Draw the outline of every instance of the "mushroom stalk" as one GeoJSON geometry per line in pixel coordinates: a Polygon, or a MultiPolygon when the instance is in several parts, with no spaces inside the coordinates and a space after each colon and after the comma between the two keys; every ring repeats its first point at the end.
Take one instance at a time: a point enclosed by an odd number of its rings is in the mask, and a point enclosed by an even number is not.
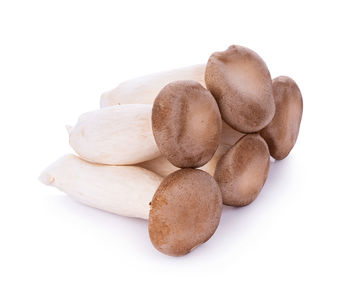
{"type": "Polygon", "coordinates": [[[113,165],[130,165],[153,159],[161,155],[160,154],[152,133],[151,121],[152,104],[127,104],[108,107],[84,114],[80,117],[77,123],[73,128],[67,127],[69,135],[69,142],[73,149],[84,159],[90,162],[113,165]]]}
{"type": "Polygon", "coordinates": [[[117,166],[99,165],[87,162],[74,155],[70,154],[62,157],[44,170],[39,178],[42,183],[53,186],[61,190],[74,199],[84,204],[109,212],[124,216],[148,219],[150,208],[150,203],[155,192],[162,181],[162,177],[152,172],[137,166],[117,166]]]}
{"type": "Polygon", "coordinates": [[[164,86],[171,82],[181,80],[191,80],[198,81],[205,88],[204,78],[205,68],[205,64],[199,64],[187,67],[156,73],[125,81],[118,85],[115,89],[106,92],[101,95],[100,102],[101,108],[121,104],[152,104],[155,98],[164,86]]]}

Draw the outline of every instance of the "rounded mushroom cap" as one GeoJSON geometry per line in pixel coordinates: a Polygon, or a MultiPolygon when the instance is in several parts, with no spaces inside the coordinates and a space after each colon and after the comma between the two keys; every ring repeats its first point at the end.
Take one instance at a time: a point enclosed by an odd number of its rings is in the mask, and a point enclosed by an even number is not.
{"type": "Polygon", "coordinates": [[[249,134],[240,139],[218,162],[214,176],[220,187],[224,204],[234,206],[244,206],[250,204],[259,194],[267,178],[270,162],[270,158],[267,143],[257,134],[249,134]]]}
{"type": "Polygon", "coordinates": [[[207,64],[205,75],[205,80],[207,88],[214,96],[219,106],[223,120],[233,128],[241,132],[250,133],[259,131],[267,125],[272,119],[274,115],[275,108],[272,91],[271,77],[268,69],[265,63],[258,54],[251,50],[242,46],[232,45],[226,51],[213,53],[210,57],[207,64]]]}
{"type": "Polygon", "coordinates": [[[220,189],[213,177],[203,171],[195,169],[181,169],[169,175],[163,180],[155,194],[151,203],[151,208],[149,218],[149,234],[153,245],[161,252],[168,255],[177,256],[185,255],[198,246],[206,241],[213,235],[217,228],[220,220],[222,209],[222,201],[220,189]]]}
{"type": "Polygon", "coordinates": [[[261,131],[261,135],[266,141],[269,147],[270,153],[273,158],[280,160],[286,157],[294,146],[298,136],[303,110],[303,102],[301,93],[297,85],[293,79],[285,76],[281,76],[274,79],[272,83],[273,85],[273,91],[276,108],[276,112],[274,117],[270,124],[261,131]]]}
{"type": "Polygon", "coordinates": [[[181,168],[202,166],[208,162],[216,151],[220,139],[222,123],[219,109],[215,100],[208,90],[201,86],[198,82],[192,81],[176,81],[167,85],[163,88],[155,99],[152,111],[152,125],[154,137],[161,153],[174,165],[181,168]]]}

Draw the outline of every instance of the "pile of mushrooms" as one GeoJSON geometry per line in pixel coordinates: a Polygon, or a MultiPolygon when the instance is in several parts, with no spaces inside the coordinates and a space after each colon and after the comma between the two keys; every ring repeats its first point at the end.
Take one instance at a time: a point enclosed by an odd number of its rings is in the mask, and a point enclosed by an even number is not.
{"type": "Polygon", "coordinates": [[[101,109],[81,115],[75,127],[67,126],[70,144],[78,156],[71,154],[65,155],[44,170],[39,179],[45,184],[55,186],[76,200],[90,206],[120,215],[148,219],[149,236],[154,247],[163,253],[174,256],[184,255],[208,240],[215,233],[220,220],[223,204],[238,207],[245,206],[253,202],[260,192],[268,176],[271,155],[276,161],[285,158],[296,144],[303,110],[302,96],[296,83],[289,77],[281,76],[272,80],[267,66],[258,54],[245,47],[234,45],[222,52],[216,52],[211,55],[206,65],[198,65],[147,76],[127,81],[101,96],[101,109]]]}

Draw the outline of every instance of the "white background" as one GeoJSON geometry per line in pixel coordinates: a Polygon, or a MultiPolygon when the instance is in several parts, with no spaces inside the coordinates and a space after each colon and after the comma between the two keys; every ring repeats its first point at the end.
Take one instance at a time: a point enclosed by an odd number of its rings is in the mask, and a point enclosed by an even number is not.
{"type": "Polygon", "coordinates": [[[1,126],[0,267],[0,284],[180,284],[219,284],[223,282],[235,284],[349,284],[350,254],[350,186],[349,145],[350,19],[347,1],[139,1],[32,1],[0,0],[0,122],[1,126]],[[158,71],[205,62],[212,52],[226,49],[231,44],[244,45],[258,52],[268,64],[272,77],[289,74],[298,84],[304,97],[304,114],[298,142],[288,158],[272,165],[268,180],[261,194],[252,205],[242,208],[224,207],[222,220],[216,233],[208,242],[186,256],[178,258],[165,256],[154,249],[149,241],[146,221],[121,217],[90,208],[73,201],[58,190],[41,185],[37,179],[41,171],[60,156],[70,151],[64,124],[75,124],[80,113],[98,108],[100,94],[126,79],[158,71]]]}

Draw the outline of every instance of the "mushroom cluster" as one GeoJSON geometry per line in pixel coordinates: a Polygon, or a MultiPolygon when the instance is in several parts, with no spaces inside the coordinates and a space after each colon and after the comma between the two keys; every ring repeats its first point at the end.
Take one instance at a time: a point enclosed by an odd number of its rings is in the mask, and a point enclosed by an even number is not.
{"type": "Polygon", "coordinates": [[[123,82],[116,88],[101,95],[101,109],[81,115],[75,127],[67,126],[70,145],[79,156],[69,154],[62,157],[44,170],[39,178],[44,184],[55,186],[73,198],[87,205],[124,216],[148,219],[149,236],[154,247],[164,254],[175,256],[185,255],[209,239],[214,233],[219,225],[223,204],[236,207],[246,206],[254,201],[263,187],[268,176],[271,158],[281,160],[287,156],[295,144],[298,136],[303,109],[302,95],[296,83],[289,77],[281,76],[272,80],[266,64],[258,54],[245,47],[234,45],[222,52],[216,52],[211,55],[207,63],[155,74],[123,82]]]}

